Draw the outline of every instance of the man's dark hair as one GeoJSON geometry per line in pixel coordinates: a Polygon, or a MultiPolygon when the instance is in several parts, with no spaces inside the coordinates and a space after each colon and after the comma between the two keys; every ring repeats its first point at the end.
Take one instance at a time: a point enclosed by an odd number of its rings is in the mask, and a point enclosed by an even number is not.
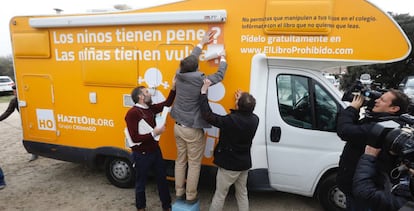
{"type": "Polygon", "coordinates": [[[196,56],[192,55],[191,55],[181,60],[180,65],[180,71],[181,73],[192,72],[196,71],[198,67],[198,58],[196,56]]]}
{"type": "Polygon", "coordinates": [[[134,103],[138,103],[138,95],[143,94],[143,91],[142,90],[146,88],[143,86],[139,86],[135,88],[134,88],[132,92],[131,93],[131,97],[134,103]]]}
{"type": "Polygon", "coordinates": [[[238,100],[237,104],[238,106],[238,110],[248,112],[253,112],[254,108],[255,108],[256,102],[255,98],[250,94],[246,92],[243,92],[238,100]]]}
{"type": "Polygon", "coordinates": [[[402,114],[407,113],[409,104],[410,101],[408,96],[399,90],[394,89],[390,89],[389,92],[391,92],[395,97],[392,101],[392,105],[395,106],[399,106],[399,108],[400,108],[398,112],[396,112],[397,115],[401,115],[402,114]]]}

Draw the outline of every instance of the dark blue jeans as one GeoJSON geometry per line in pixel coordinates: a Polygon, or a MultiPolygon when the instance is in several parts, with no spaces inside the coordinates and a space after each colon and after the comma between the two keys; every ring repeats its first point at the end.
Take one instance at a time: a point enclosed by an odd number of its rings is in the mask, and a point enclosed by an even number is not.
{"type": "Polygon", "coordinates": [[[2,170],[0,166],[0,185],[5,185],[4,175],[2,170]]]}
{"type": "Polygon", "coordinates": [[[145,188],[149,171],[153,169],[155,171],[158,189],[159,197],[162,203],[162,208],[165,209],[171,208],[171,198],[169,190],[168,183],[166,177],[166,170],[164,161],[159,147],[156,151],[148,153],[143,153],[133,152],[133,156],[135,164],[136,178],[135,190],[136,202],[136,206],[139,210],[146,207],[146,203],[145,188]]]}

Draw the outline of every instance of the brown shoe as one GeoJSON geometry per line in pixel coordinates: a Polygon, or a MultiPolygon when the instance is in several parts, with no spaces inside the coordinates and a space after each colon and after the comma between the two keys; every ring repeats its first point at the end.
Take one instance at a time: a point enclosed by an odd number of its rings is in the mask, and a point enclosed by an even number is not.
{"type": "Polygon", "coordinates": [[[137,209],[137,211],[145,211],[145,208],[140,208],[142,209],[137,209]]]}
{"type": "Polygon", "coordinates": [[[166,208],[168,209],[163,209],[163,211],[171,211],[171,208],[166,208]]]}

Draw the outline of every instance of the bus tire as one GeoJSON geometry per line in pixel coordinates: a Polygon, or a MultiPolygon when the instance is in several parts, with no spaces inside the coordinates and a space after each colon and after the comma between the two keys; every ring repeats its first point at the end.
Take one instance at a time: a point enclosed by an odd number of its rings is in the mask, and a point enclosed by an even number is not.
{"type": "Polygon", "coordinates": [[[336,172],[335,174],[331,174],[323,179],[320,183],[319,186],[317,193],[317,198],[324,210],[335,211],[341,211],[345,210],[346,207],[345,202],[346,204],[346,199],[345,194],[341,191],[339,189],[336,183],[336,172]]]}
{"type": "Polygon", "coordinates": [[[107,157],[105,160],[105,165],[104,163],[106,176],[110,183],[120,188],[130,188],[134,186],[135,182],[135,171],[133,168],[132,163],[128,160],[123,158],[113,157],[107,157]]]}

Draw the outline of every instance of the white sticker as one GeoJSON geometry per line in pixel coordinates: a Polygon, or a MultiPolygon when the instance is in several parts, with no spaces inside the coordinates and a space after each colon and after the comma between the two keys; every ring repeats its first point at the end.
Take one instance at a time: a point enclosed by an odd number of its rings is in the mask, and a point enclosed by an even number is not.
{"type": "Polygon", "coordinates": [[[53,110],[47,109],[36,109],[37,121],[39,131],[40,130],[45,130],[56,131],[56,124],[53,110]]]}

